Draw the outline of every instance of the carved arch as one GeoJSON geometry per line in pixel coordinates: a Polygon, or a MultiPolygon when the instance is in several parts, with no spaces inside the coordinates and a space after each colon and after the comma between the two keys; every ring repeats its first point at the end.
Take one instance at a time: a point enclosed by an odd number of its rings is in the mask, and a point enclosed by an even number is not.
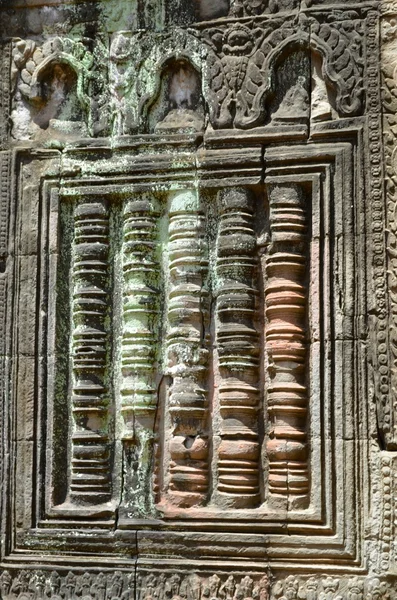
{"type": "MultiPolygon", "coordinates": [[[[235,120],[235,126],[243,128],[252,127],[260,123],[265,116],[265,100],[274,87],[276,65],[283,54],[293,46],[317,52],[322,56],[322,71],[325,81],[336,90],[336,107],[340,116],[353,116],[359,113],[362,108],[362,88],[360,75],[355,68],[353,59],[347,49],[343,48],[344,56],[338,56],[337,51],[333,50],[326,42],[315,35],[310,36],[303,31],[284,40],[268,54],[261,70],[264,83],[259,87],[254,97],[251,110],[247,117],[243,116],[235,120]],[[334,63],[345,61],[345,70],[335,69],[334,63]]],[[[244,88],[241,92],[241,98],[245,93],[244,88]]],[[[249,77],[249,70],[246,75],[249,77]]]]}
{"type": "MultiPolygon", "coordinates": [[[[253,127],[260,124],[264,119],[266,115],[265,101],[270,94],[274,90],[276,74],[276,66],[285,54],[293,49],[309,50],[309,35],[303,32],[300,32],[285,39],[272,50],[266,57],[261,70],[263,83],[258,89],[253,99],[252,107],[247,116],[237,113],[235,123],[238,128],[246,128],[253,127]]],[[[241,100],[244,96],[247,82],[239,95],[241,100]]],[[[249,77],[249,68],[246,76],[249,77]]]]}
{"type": "Polygon", "coordinates": [[[363,91],[362,78],[355,67],[353,58],[346,48],[339,57],[326,42],[315,35],[311,35],[311,49],[320,54],[323,59],[322,66],[322,73],[325,81],[335,88],[336,92],[336,102],[338,113],[342,116],[355,116],[360,113],[362,106],[362,95],[363,91]],[[333,66],[343,61],[345,65],[333,66]]]}
{"type": "Polygon", "coordinates": [[[18,40],[16,47],[19,51],[14,57],[14,70],[20,70],[20,80],[18,88],[23,98],[32,105],[37,105],[42,99],[42,83],[47,73],[56,65],[67,65],[75,73],[77,86],[76,92],[78,100],[84,113],[89,117],[91,108],[91,103],[89,92],[90,71],[94,63],[94,57],[81,42],[69,39],[54,38],[40,47],[30,40],[18,40]]]}
{"type": "Polygon", "coordinates": [[[30,93],[27,99],[33,103],[37,100],[41,98],[41,84],[46,74],[52,66],[66,64],[75,72],[77,79],[77,96],[81,105],[84,110],[88,111],[90,106],[90,99],[85,91],[87,74],[81,63],[72,56],[63,52],[55,53],[45,58],[36,68],[32,75],[32,79],[30,85],[30,93]]]}
{"type": "Polygon", "coordinates": [[[205,102],[210,104],[210,75],[207,60],[209,54],[214,54],[210,49],[195,37],[182,30],[177,30],[173,38],[167,38],[159,45],[154,45],[137,70],[137,80],[145,83],[142,92],[138,93],[137,101],[139,120],[139,128],[144,129],[146,125],[150,108],[160,92],[162,75],[166,67],[173,61],[182,61],[190,65],[197,73],[201,79],[201,92],[205,102]]]}
{"type": "MultiPolygon", "coordinates": [[[[248,55],[241,57],[241,68],[245,68],[245,75],[240,89],[236,94],[236,112],[233,122],[234,127],[246,129],[262,124],[266,115],[265,100],[274,89],[276,66],[283,54],[295,47],[319,53],[323,60],[323,74],[325,81],[336,91],[336,109],[340,116],[356,116],[362,109],[362,97],[363,93],[362,78],[363,67],[359,49],[355,48],[353,42],[349,47],[350,40],[347,33],[339,30],[339,22],[322,25],[315,22],[312,33],[301,29],[291,34],[290,28],[276,30],[248,55]]],[[[223,103],[228,101],[227,80],[228,61],[232,68],[236,68],[229,57],[221,52],[219,56],[209,56],[212,72],[212,79],[208,82],[210,90],[210,118],[214,127],[219,128],[224,126],[220,117],[223,103]]]]}

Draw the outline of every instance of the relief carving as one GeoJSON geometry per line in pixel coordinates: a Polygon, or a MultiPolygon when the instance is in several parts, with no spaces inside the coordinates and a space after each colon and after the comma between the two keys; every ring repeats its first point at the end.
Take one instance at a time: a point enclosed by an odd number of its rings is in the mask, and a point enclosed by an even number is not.
{"type": "Polygon", "coordinates": [[[266,117],[266,100],[274,90],[274,80],[277,61],[284,53],[298,45],[319,53],[323,58],[322,74],[328,83],[336,88],[336,109],[340,116],[356,115],[362,110],[363,76],[362,21],[354,10],[333,15],[325,23],[313,17],[299,21],[290,17],[279,21],[275,19],[263,28],[253,28],[238,23],[225,30],[220,27],[203,31],[205,40],[215,52],[207,57],[211,68],[211,77],[209,97],[212,124],[215,128],[232,127],[245,129],[263,124],[266,117]]]}
{"type": "Polygon", "coordinates": [[[11,43],[8,41],[2,43],[1,47],[0,74],[1,72],[0,95],[0,148],[6,147],[9,134],[10,102],[11,92],[9,82],[12,61],[11,58],[11,43]]]}
{"type": "Polygon", "coordinates": [[[201,80],[196,70],[186,61],[181,60],[179,61],[171,61],[166,70],[169,73],[163,71],[162,78],[162,84],[165,89],[162,95],[158,100],[163,110],[154,111],[152,105],[152,112],[157,112],[157,122],[155,126],[155,132],[184,133],[202,131],[204,127],[204,116],[203,103],[201,93],[201,80]],[[164,116],[161,114],[165,112],[164,116]]]}
{"type": "Polygon", "coordinates": [[[5,569],[0,576],[0,587],[3,600],[32,600],[36,599],[71,600],[78,598],[96,600],[132,600],[134,596],[133,578],[131,574],[120,571],[116,571],[108,573],[79,573],[69,572],[65,574],[61,574],[56,571],[45,571],[41,570],[31,571],[22,570],[14,577],[5,569]]]}
{"type": "Polygon", "coordinates": [[[150,574],[141,579],[137,592],[140,588],[139,600],[148,600],[152,598],[158,598],[162,600],[170,599],[203,600],[269,600],[269,579],[267,575],[252,577],[247,575],[242,577],[230,575],[214,574],[206,578],[197,574],[182,575],[162,573],[158,576],[150,574]]]}
{"type": "MultiPolygon", "coordinates": [[[[217,0],[215,3],[208,0],[198,0],[197,4],[192,6],[184,0],[178,0],[178,6],[173,8],[174,17],[177,23],[199,21],[208,21],[227,16],[237,18],[253,16],[257,16],[265,14],[273,14],[286,11],[294,11],[300,8],[301,0],[217,0]]],[[[307,0],[303,2],[303,7],[310,5],[311,0],[307,0]]],[[[174,5],[169,5],[169,13],[171,6],[174,5]]]]}
{"type": "Polygon", "coordinates": [[[346,11],[336,12],[323,21],[311,18],[311,40],[312,48],[323,56],[323,65],[322,70],[324,78],[336,87],[336,109],[340,116],[347,116],[360,114],[362,110],[364,66],[363,47],[363,22],[357,11],[346,11]]]}
{"type": "Polygon", "coordinates": [[[1,399],[0,596],[14,600],[395,600],[396,555],[397,253],[396,197],[397,75],[397,2],[372,0],[351,3],[323,0],[103,0],[65,3],[47,0],[4,0],[0,7],[2,49],[0,189],[0,395],[1,399]]]}
{"type": "Polygon", "coordinates": [[[208,49],[188,30],[175,29],[172,35],[165,35],[160,39],[148,39],[146,43],[134,51],[133,59],[128,63],[134,65],[136,78],[129,97],[129,104],[135,108],[135,121],[132,126],[142,132],[157,130],[190,132],[194,131],[201,131],[204,124],[204,100],[207,100],[207,86],[202,79],[202,73],[208,49]]]}
{"type": "Polygon", "coordinates": [[[363,600],[389,600],[392,596],[390,595],[391,589],[387,582],[381,581],[377,578],[362,579],[358,577],[351,577],[341,578],[329,576],[319,577],[311,577],[303,581],[299,578],[290,575],[284,580],[277,581],[272,588],[271,600],[363,600]]]}
{"type": "Polygon", "coordinates": [[[232,1],[229,13],[231,16],[240,17],[259,15],[265,13],[275,13],[285,11],[292,11],[299,8],[300,0],[235,0],[232,1]]]}
{"type": "MultiPolygon", "coordinates": [[[[80,42],[66,38],[55,37],[41,46],[32,40],[15,40],[12,53],[13,61],[11,72],[11,85],[30,108],[32,121],[41,129],[54,128],[58,135],[67,134],[93,135],[104,129],[103,117],[106,112],[104,105],[103,87],[100,67],[107,58],[103,46],[99,41],[96,46],[95,56],[80,42]]],[[[18,127],[18,115],[24,110],[22,105],[14,109],[14,128],[18,127]]]]}
{"type": "Polygon", "coordinates": [[[130,133],[137,121],[136,109],[133,95],[136,78],[136,63],[132,60],[133,54],[133,48],[136,52],[136,46],[130,32],[119,32],[114,35],[110,45],[109,60],[109,90],[111,99],[110,102],[110,130],[113,135],[125,135],[130,133]]]}
{"type": "Polygon", "coordinates": [[[225,31],[218,49],[219,54],[211,69],[211,107],[213,111],[212,123],[216,128],[228,128],[241,125],[246,108],[247,100],[244,87],[249,66],[251,71],[250,76],[254,88],[257,79],[261,77],[260,73],[255,71],[255,64],[250,59],[254,50],[254,40],[253,33],[245,26],[241,24],[237,24],[225,31]]]}
{"type": "Polygon", "coordinates": [[[271,118],[273,123],[278,123],[305,122],[309,116],[309,95],[306,86],[305,77],[299,76],[296,83],[291,86],[285,95],[280,105],[271,118]]]}
{"type": "MultiPolygon", "coordinates": [[[[80,42],[58,37],[39,46],[33,40],[19,40],[14,43],[12,79],[22,97],[33,109],[33,120],[41,128],[52,126],[69,133],[80,131],[85,127],[90,135],[97,135],[107,129],[110,118],[114,135],[124,135],[135,129],[139,119],[145,127],[148,98],[153,98],[153,92],[145,89],[155,75],[159,86],[162,75],[148,66],[160,60],[163,66],[166,56],[186,61],[187,55],[183,50],[183,45],[198,46],[188,50],[194,66],[201,73],[204,58],[208,60],[209,70],[205,69],[206,77],[203,92],[209,104],[211,122],[214,128],[248,128],[264,123],[266,115],[266,99],[274,90],[275,63],[283,53],[297,44],[311,48],[323,57],[323,76],[336,90],[336,110],[342,116],[358,114],[362,110],[363,76],[362,21],[356,11],[336,13],[325,22],[312,18],[297,20],[292,17],[270,21],[266,27],[253,27],[249,24],[235,23],[227,28],[222,27],[205,30],[203,34],[178,32],[180,52],[174,53],[166,37],[162,45],[166,55],[153,57],[153,48],[135,48],[134,38],[128,32],[115,34],[111,43],[109,62],[111,102],[109,112],[107,104],[107,94],[102,88],[103,71],[109,58],[104,45],[98,40],[94,55],[80,42]],[[77,100],[73,106],[73,94],[77,100]],[[59,122],[60,110],[63,116],[59,122]]],[[[195,115],[191,115],[189,125],[199,131],[203,125],[195,122],[195,115]]],[[[191,107],[180,107],[176,101],[175,109],[191,110],[191,107]]],[[[241,12],[237,2],[231,10],[241,12]]],[[[273,1],[272,13],[278,11],[273,1]]],[[[289,11],[292,4],[282,8],[289,11]]],[[[16,111],[14,120],[19,120],[16,111]]],[[[244,10],[250,10],[246,4],[244,10]]]]}
{"type": "MultiPolygon", "coordinates": [[[[397,44],[397,30],[395,22],[396,6],[390,14],[386,14],[382,20],[382,95],[383,117],[383,146],[385,157],[385,185],[387,220],[388,225],[386,235],[388,270],[388,279],[391,325],[389,331],[386,330],[385,319],[380,320],[378,333],[379,365],[379,371],[376,376],[379,395],[378,410],[378,417],[381,428],[386,449],[397,449],[396,408],[397,399],[395,382],[397,375],[397,324],[396,317],[397,313],[396,302],[397,280],[397,243],[396,200],[397,168],[395,161],[395,134],[397,107],[397,81],[395,51],[397,44]],[[390,359],[390,382],[388,363],[390,359]]],[[[379,244],[374,246],[374,251],[379,257],[375,256],[375,267],[379,273],[383,273],[384,265],[380,260],[379,244]]],[[[373,138],[377,132],[371,131],[371,143],[379,141],[373,138]]],[[[377,234],[380,242],[384,243],[384,239],[379,230],[377,234]]],[[[381,308],[381,317],[385,315],[385,307],[381,308]]],[[[378,164],[374,166],[379,168],[378,164]]]]}
{"type": "Polygon", "coordinates": [[[209,576],[190,573],[155,572],[146,575],[139,572],[134,596],[134,581],[132,573],[123,571],[98,572],[63,572],[38,570],[29,572],[23,569],[13,576],[5,569],[0,576],[0,587],[3,600],[31,600],[35,598],[57,600],[73,600],[79,598],[87,600],[132,600],[135,596],[136,600],[207,600],[381,600],[393,600],[393,592],[389,583],[378,578],[342,577],[321,576],[305,578],[290,576],[276,581],[271,584],[268,575],[226,575],[222,573],[209,576]]]}

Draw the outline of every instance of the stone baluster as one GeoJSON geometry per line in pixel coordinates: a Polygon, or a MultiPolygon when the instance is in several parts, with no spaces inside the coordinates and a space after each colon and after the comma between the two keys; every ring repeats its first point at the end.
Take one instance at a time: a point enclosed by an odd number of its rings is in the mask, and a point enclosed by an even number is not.
{"type": "Polygon", "coordinates": [[[237,188],[221,192],[219,200],[219,225],[217,245],[216,278],[216,343],[219,360],[219,407],[221,419],[220,437],[221,441],[218,450],[218,491],[220,503],[233,508],[252,508],[259,503],[259,467],[258,414],[260,398],[259,385],[259,335],[255,325],[255,315],[257,299],[256,279],[257,273],[256,238],[254,228],[254,199],[247,190],[237,188]]]}
{"type": "Polygon", "coordinates": [[[121,407],[124,423],[123,441],[124,449],[124,478],[123,505],[131,509],[134,516],[145,515],[153,512],[153,494],[150,470],[153,459],[154,424],[157,405],[157,386],[156,382],[157,360],[157,349],[159,342],[159,314],[160,306],[159,287],[160,265],[158,257],[158,222],[160,213],[158,202],[155,198],[142,196],[130,200],[125,204],[123,214],[123,240],[122,245],[123,291],[121,358],[122,379],[121,390],[121,407]]]}
{"type": "Polygon", "coordinates": [[[72,339],[72,411],[74,419],[72,438],[72,458],[70,488],[70,499],[75,502],[101,503],[109,500],[111,495],[109,439],[108,424],[109,414],[109,399],[106,378],[106,361],[108,341],[107,321],[109,313],[108,270],[109,238],[109,225],[107,207],[104,202],[80,203],[75,207],[74,218],[75,227],[74,240],[74,253],[72,269],[73,291],[72,322],[73,326],[72,339]]]}
{"type": "Polygon", "coordinates": [[[168,331],[167,338],[168,374],[173,379],[169,390],[168,405],[172,431],[169,449],[170,461],[168,500],[173,504],[180,507],[188,507],[205,502],[208,488],[208,453],[207,412],[208,394],[206,386],[208,367],[208,342],[205,330],[205,318],[208,292],[204,288],[208,267],[204,239],[204,217],[200,210],[200,204],[197,192],[190,190],[177,192],[170,197],[169,212],[169,267],[170,281],[168,303],[168,331]]]}
{"type": "Polygon", "coordinates": [[[269,184],[271,241],[266,262],[267,285],[265,291],[265,311],[266,315],[265,342],[268,365],[268,407],[270,430],[267,451],[269,463],[268,481],[270,493],[292,497],[306,495],[309,489],[307,434],[306,428],[308,404],[308,392],[306,380],[307,356],[306,316],[307,296],[306,280],[307,266],[307,222],[301,189],[291,184],[269,184]]]}

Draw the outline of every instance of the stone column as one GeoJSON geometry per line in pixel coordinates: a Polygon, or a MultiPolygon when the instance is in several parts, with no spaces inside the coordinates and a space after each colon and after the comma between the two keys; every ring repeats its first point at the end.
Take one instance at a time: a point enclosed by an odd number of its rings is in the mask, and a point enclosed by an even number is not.
{"type": "Polygon", "coordinates": [[[301,190],[293,184],[270,185],[268,189],[270,202],[270,229],[271,241],[266,262],[265,310],[266,314],[265,335],[265,350],[267,355],[268,387],[268,410],[270,429],[267,451],[269,464],[268,482],[270,501],[274,495],[299,498],[305,497],[309,490],[307,423],[308,400],[309,396],[307,385],[307,290],[306,286],[307,262],[307,221],[301,190]]]}
{"type": "Polygon", "coordinates": [[[254,207],[253,198],[246,190],[238,188],[222,191],[219,201],[219,224],[217,244],[216,279],[216,343],[219,360],[219,407],[221,419],[220,432],[221,442],[218,449],[218,494],[220,503],[233,508],[253,508],[259,503],[259,461],[260,451],[258,438],[259,382],[259,335],[255,325],[255,313],[258,293],[256,285],[257,270],[256,239],[254,228],[254,207]]]}
{"type": "Polygon", "coordinates": [[[121,369],[122,373],[121,398],[124,427],[123,435],[124,473],[123,505],[132,511],[133,516],[150,514],[154,509],[151,475],[155,417],[157,406],[157,387],[156,380],[157,358],[157,349],[159,341],[159,309],[160,303],[159,288],[160,265],[157,255],[159,207],[158,202],[153,196],[142,196],[130,200],[125,204],[123,212],[123,230],[122,253],[123,283],[122,331],[121,352],[121,369]]]}
{"type": "Polygon", "coordinates": [[[84,202],[76,206],[74,214],[75,231],[74,236],[74,249],[72,270],[73,292],[72,323],[73,328],[72,337],[72,408],[73,420],[70,498],[73,502],[85,502],[96,504],[109,500],[111,493],[108,420],[109,404],[109,395],[106,372],[107,365],[109,297],[108,282],[109,227],[107,206],[105,202],[84,202]]]}
{"type": "Polygon", "coordinates": [[[200,202],[197,192],[193,190],[175,192],[169,199],[169,272],[170,281],[168,293],[168,331],[166,343],[167,347],[168,367],[167,373],[171,376],[172,382],[169,390],[168,405],[172,432],[169,446],[170,464],[168,498],[171,503],[181,507],[187,507],[205,503],[208,487],[208,435],[207,431],[208,403],[207,379],[208,367],[208,342],[205,330],[205,317],[208,292],[205,288],[208,264],[204,236],[204,218],[200,208],[200,202]]]}

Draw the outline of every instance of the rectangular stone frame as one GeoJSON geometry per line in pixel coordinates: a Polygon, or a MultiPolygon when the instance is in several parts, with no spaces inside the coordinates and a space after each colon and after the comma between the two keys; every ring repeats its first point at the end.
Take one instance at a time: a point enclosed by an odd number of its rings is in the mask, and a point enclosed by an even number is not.
{"type": "Polygon", "coordinates": [[[361,503],[367,448],[362,428],[366,422],[366,408],[362,402],[366,390],[365,354],[359,340],[360,318],[365,312],[365,282],[358,277],[366,268],[363,195],[360,185],[361,131],[349,131],[344,142],[331,144],[320,141],[330,132],[320,133],[315,144],[286,146],[275,144],[274,134],[263,133],[255,144],[241,134],[242,148],[217,149],[226,142],[215,137],[205,150],[196,151],[194,139],[174,138],[169,141],[181,156],[181,168],[174,169],[166,142],[154,158],[144,140],[112,150],[105,146],[83,147],[63,152],[62,161],[58,151],[16,152],[14,158],[15,185],[13,192],[15,247],[10,259],[14,263],[13,303],[6,327],[12,327],[12,348],[5,351],[16,358],[6,364],[11,384],[10,405],[5,404],[4,413],[11,419],[4,431],[9,450],[10,477],[3,496],[4,536],[7,550],[3,562],[5,566],[45,564],[80,568],[81,553],[87,552],[95,569],[131,568],[138,557],[139,570],[152,569],[153,558],[159,564],[176,565],[185,566],[187,556],[191,567],[214,569],[221,559],[237,569],[259,569],[268,563],[277,568],[307,569],[308,558],[314,570],[361,569],[363,546],[361,503]],[[315,340],[310,359],[314,375],[321,372],[319,389],[314,388],[310,406],[311,432],[322,422],[323,429],[312,445],[312,490],[310,510],[278,514],[250,511],[232,525],[233,511],[221,519],[204,511],[191,520],[187,514],[161,520],[120,520],[115,530],[115,507],[81,510],[59,508],[51,506],[52,422],[53,349],[54,297],[59,229],[59,203],[82,194],[104,198],[155,189],[180,189],[198,180],[203,188],[221,188],[225,186],[262,186],[269,182],[294,182],[312,189],[312,222],[311,261],[321,254],[325,268],[321,283],[318,268],[312,286],[322,297],[318,322],[312,322],[315,340]],[[333,313],[326,308],[327,290],[332,286],[333,313]],[[102,179],[89,174],[89,169],[101,168],[102,179]],[[127,172],[119,170],[120,159],[129,165],[127,172]],[[167,556],[163,556],[163,540],[167,539],[167,556]],[[336,377],[340,369],[346,376],[336,377]],[[78,539],[73,528],[79,529],[78,539]]]}

